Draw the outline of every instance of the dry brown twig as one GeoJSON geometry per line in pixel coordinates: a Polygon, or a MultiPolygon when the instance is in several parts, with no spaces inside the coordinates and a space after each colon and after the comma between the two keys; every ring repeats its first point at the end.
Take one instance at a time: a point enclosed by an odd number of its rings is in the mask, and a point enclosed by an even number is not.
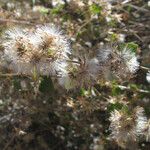
{"type": "Polygon", "coordinates": [[[8,22],[20,24],[33,25],[35,24],[28,21],[22,20],[9,19],[1,18],[0,19],[0,23],[7,23],[8,22]]]}

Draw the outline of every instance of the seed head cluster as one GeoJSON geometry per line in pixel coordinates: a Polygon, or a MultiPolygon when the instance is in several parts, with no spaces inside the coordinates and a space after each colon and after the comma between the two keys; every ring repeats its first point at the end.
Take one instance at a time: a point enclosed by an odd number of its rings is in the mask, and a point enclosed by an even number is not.
{"type": "Polygon", "coordinates": [[[58,82],[61,86],[68,90],[84,86],[89,86],[94,84],[96,80],[103,76],[109,76],[110,73],[115,75],[120,78],[124,78],[132,75],[138,70],[139,64],[136,57],[134,53],[132,53],[129,49],[125,48],[120,51],[114,48],[108,46],[104,48],[100,48],[94,56],[73,56],[70,44],[66,36],[62,32],[59,28],[51,24],[48,25],[40,25],[31,30],[27,29],[23,29],[15,27],[6,31],[3,36],[3,43],[2,45],[4,49],[2,57],[6,62],[6,67],[16,73],[21,74],[31,75],[35,73],[39,75],[46,75],[59,77],[58,82]]]}
{"type": "Polygon", "coordinates": [[[135,123],[132,117],[127,114],[127,113],[123,111],[119,111],[115,110],[115,111],[111,113],[110,122],[111,120],[110,129],[112,131],[111,136],[117,143],[119,145],[124,148],[125,148],[127,144],[128,145],[132,140],[133,144],[136,140],[136,136],[135,123]]]}
{"type": "Polygon", "coordinates": [[[132,111],[134,112],[129,112],[122,109],[120,110],[113,110],[115,111],[111,112],[110,121],[111,138],[114,139],[117,143],[117,144],[123,148],[129,148],[131,145],[132,142],[132,145],[136,144],[136,140],[137,142],[140,136],[141,137],[145,136],[146,139],[149,140],[149,123],[147,120],[147,118],[144,113],[144,109],[141,107],[137,107],[132,111]]]}
{"type": "Polygon", "coordinates": [[[97,58],[93,58],[91,59],[87,59],[79,60],[75,59],[71,62],[69,64],[67,68],[67,70],[68,74],[62,78],[59,78],[59,83],[64,87],[69,90],[70,89],[76,88],[79,87],[86,87],[93,84],[96,80],[98,78],[99,72],[100,67],[99,62],[97,58]]]}
{"type": "Polygon", "coordinates": [[[36,28],[33,32],[26,31],[22,29],[18,28],[14,28],[7,31],[5,33],[3,37],[4,39],[3,45],[4,49],[4,54],[3,56],[6,60],[9,65],[10,69],[12,69],[14,72],[31,75],[35,69],[37,73],[37,74],[46,75],[55,75],[63,70],[66,65],[61,64],[65,64],[65,60],[66,60],[68,56],[67,56],[70,52],[70,47],[69,43],[66,38],[59,29],[55,27],[52,25],[46,25],[44,26],[40,26],[36,28]]]}

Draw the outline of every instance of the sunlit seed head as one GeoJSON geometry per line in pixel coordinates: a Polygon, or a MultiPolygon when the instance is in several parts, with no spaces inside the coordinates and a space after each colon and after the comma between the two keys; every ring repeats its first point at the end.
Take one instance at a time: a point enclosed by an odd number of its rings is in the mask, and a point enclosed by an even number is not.
{"type": "Polygon", "coordinates": [[[105,47],[101,48],[100,49],[98,52],[97,56],[99,63],[100,68],[99,68],[101,71],[101,78],[104,78],[110,80],[112,77],[111,69],[113,58],[114,60],[113,55],[114,57],[113,53],[114,55],[114,49],[112,47],[108,46],[103,46],[105,47]]]}
{"type": "Polygon", "coordinates": [[[145,127],[147,123],[147,119],[145,115],[144,114],[144,109],[141,107],[137,107],[135,110],[136,124],[136,131],[138,135],[143,135],[145,128],[145,127]]]}
{"type": "Polygon", "coordinates": [[[9,42],[14,39],[15,40],[17,40],[19,38],[25,38],[26,37],[26,33],[24,29],[23,31],[23,29],[18,27],[14,27],[14,28],[6,30],[3,35],[3,38],[7,39],[9,42]]]}
{"type": "Polygon", "coordinates": [[[114,49],[111,56],[112,56],[111,60],[109,62],[111,72],[113,75],[114,76],[120,79],[126,79],[130,78],[136,73],[139,68],[139,63],[135,54],[136,53],[134,53],[130,50],[126,48],[125,48],[122,50],[114,49]]]}
{"type": "Polygon", "coordinates": [[[61,78],[58,78],[58,82],[60,86],[61,86],[67,90],[69,90],[73,89],[77,86],[76,81],[75,83],[73,79],[70,79],[72,78],[68,75],[70,74],[66,74],[66,76],[62,76],[61,78]]]}
{"type": "Polygon", "coordinates": [[[139,69],[139,63],[137,59],[137,58],[133,52],[132,53],[130,49],[124,48],[122,51],[118,52],[118,54],[120,57],[121,59],[122,57],[122,60],[126,65],[128,69],[130,72],[131,73],[135,74],[134,73],[139,69]]]}
{"type": "Polygon", "coordinates": [[[111,59],[111,55],[113,52],[113,50],[109,47],[104,48],[100,49],[97,57],[98,57],[100,63],[106,63],[111,59]]]}
{"type": "Polygon", "coordinates": [[[26,32],[19,28],[14,28],[9,30],[8,30],[4,33],[3,37],[4,41],[3,39],[4,55],[5,59],[9,62],[14,62],[18,60],[19,60],[19,56],[23,54],[24,54],[25,50],[26,52],[26,47],[25,42],[26,44],[27,40],[26,32]]]}
{"type": "Polygon", "coordinates": [[[31,75],[33,71],[34,70],[37,74],[44,75],[51,75],[64,74],[65,70],[64,63],[66,58],[67,60],[68,56],[68,53],[70,53],[70,47],[69,43],[66,38],[62,33],[61,31],[56,28],[52,25],[48,25],[50,26],[41,26],[37,28],[32,32],[28,32],[23,30],[23,29],[18,28],[14,28],[10,30],[6,31],[3,37],[4,41],[3,43],[4,51],[4,56],[3,54],[4,59],[10,63],[9,68],[15,72],[20,73],[31,75]]]}
{"type": "Polygon", "coordinates": [[[122,148],[126,148],[131,141],[133,143],[136,142],[137,136],[135,128],[135,123],[132,117],[133,116],[128,115],[128,114],[121,110],[120,111],[116,110],[115,110],[111,113],[110,120],[111,124],[110,125],[111,134],[111,138],[115,140],[119,146],[124,147],[122,148]]]}
{"type": "Polygon", "coordinates": [[[34,49],[39,49],[39,47],[43,41],[41,37],[37,35],[35,31],[28,33],[28,39],[30,44],[31,44],[34,49]]]}
{"type": "Polygon", "coordinates": [[[61,86],[66,87],[66,89],[71,89],[80,87],[84,87],[88,85],[89,86],[94,83],[97,78],[99,74],[99,62],[97,58],[91,58],[93,59],[89,59],[80,61],[78,60],[70,62],[67,68],[68,74],[61,79],[61,78],[59,79],[61,86]]]}
{"type": "Polygon", "coordinates": [[[67,58],[67,56],[70,52],[70,45],[67,39],[62,33],[62,31],[61,31],[53,25],[47,25],[39,27],[36,30],[36,35],[40,37],[43,41],[43,43],[41,43],[42,48],[43,46],[43,50],[45,49],[50,53],[54,54],[56,56],[54,57],[61,58],[59,57],[63,58],[67,58]]]}
{"type": "Polygon", "coordinates": [[[112,131],[111,136],[118,144],[119,145],[124,148],[127,148],[127,146],[130,146],[129,143],[133,143],[137,141],[138,136],[145,135],[147,139],[148,140],[150,136],[150,128],[149,128],[146,116],[144,114],[144,109],[141,107],[136,107],[133,112],[134,113],[129,114],[124,111],[120,110],[115,110],[111,113],[110,120],[111,124],[110,125],[110,130],[112,131]]]}
{"type": "Polygon", "coordinates": [[[67,70],[67,74],[58,79],[59,84],[67,90],[73,89],[77,87],[78,83],[77,79],[79,71],[79,68],[80,64],[78,63],[68,62],[68,65],[66,69],[67,70]]]}
{"type": "Polygon", "coordinates": [[[92,77],[90,78],[95,78],[96,79],[98,77],[100,68],[98,59],[97,58],[94,58],[90,59],[87,63],[87,72],[89,75],[90,76],[92,77]]]}

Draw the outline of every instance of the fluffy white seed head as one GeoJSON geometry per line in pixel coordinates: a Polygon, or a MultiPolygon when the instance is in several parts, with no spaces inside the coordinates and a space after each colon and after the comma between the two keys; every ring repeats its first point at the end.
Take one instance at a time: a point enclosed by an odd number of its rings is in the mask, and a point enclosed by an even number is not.
{"type": "Polygon", "coordinates": [[[110,125],[110,130],[112,131],[111,136],[121,147],[125,148],[129,146],[130,148],[130,144],[133,143],[133,144],[137,142],[135,141],[140,137],[146,136],[146,140],[149,140],[150,138],[150,124],[148,120],[147,122],[147,118],[144,114],[144,109],[141,107],[136,107],[133,111],[132,113],[131,111],[129,115],[126,111],[120,110],[115,110],[111,113],[110,120],[111,124],[110,125]]]}
{"type": "Polygon", "coordinates": [[[6,31],[3,37],[4,39],[3,48],[4,46],[4,52],[3,56],[8,63],[9,61],[9,68],[13,70],[15,72],[30,75],[34,72],[36,71],[37,74],[42,75],[53,75],[64,74],[66,65],[67,64],[65,61],[68,57],[69,52],[70,54],[70,47],[69,43],[66,38],[59,29],[55,28],[54,25],[45,25],[43,26],[38,27],[33,31],[35,32],[30,32],[30,33],[19,28],[16,28],[6,31]]]}
{"type": "Polygon", "coordinates": [[[137,138],[136,136],[135,123],[132,117],[127,114],[123,111],[114,110],[111,114],[110,119],[111,123],[110,125],[110,129],[112,133],[111,134],[112,139],[114,139],[117,143],[120,146],[124,148],[126,148],[127,147],[129,143],[133,143],[136,142],[136,138],[137,138]]]}
{"type": "Polygon", "coordinates": [[[100,50],[97,57],[98,57],[100,63],[103,64],[107,63],[111,58],[111,56],[113,52],[113,50],[109,47],[104,48],[100,49],[100,50]]]}
{"type": "Polygon", "coordinates": [[[132,51],[126,48],[125,47],[122,51],[118,52],[119,57],[123,59],[121,60],[125,63],[126,67],[130,73],[134,74],[138,69],[139,67],[139,61],[138,63],[137,58],[133,52],[130,52],[132,51]]]}
{"type": "Polygon", "coordinates": [[[5,32],[3,35],[3,42],[2,46],[4,47],[3,56],[2,56],[4,60],[5,60],[7,64],[6,67],[14,71],[15,72],[23,73],[28,73],[31,68],[30,63],[29,65],[30,60],[30,56],[27,52],[30,46],[28,40],[27,32],[25,30],[15,27],[17,28],[13,28],[6,31],[5,32]]]}
{"type": "Polygon", "coordinates": [[[14,28],[9,30],[8,30],[4,33],[3,38],[4,39],[2,47],[3,45],[4,49],[4,55],[5,59],[9,62],[15,63],[16,61],[20,60],[19,55],[20,55],[24,52],[26,48],[26,44],[28,40],[26,34],[26,32],[19,28],[14,28]]]}
{"type": "Polygon", "coordinates": [[[124,50],[119,50],[116,48],[111,47],[107,46],[108,47],[101,48],[98,53],[98,57],[99,63],[101,67],[101,69],[104,75],[104,77],[109,78],[113,78],[113,76],[114,76],[121,79],[128,78],[129,78],[138,70],[139,66],[139,61],[138,63],[137,58],[134,53],[129,50],[126,48],[122,49],[124,50]]]}
{"type": "Polygon", "coordinates": [[[68,74],[62,78],[59,79],[59,84],[64,87],[64,88],[68,90],[71,89],[84,86],[90,86],[97,78],[99,74],[99,62],[97,58],[93,58],[91,59],[87,59],[83,61],[79,61],[76,59],[71,62],[70,63],[68,66],[67,71],[68,69],[68,74]]]}
{"type": "Polygon", "coordinates": [[[144,114],[144,109],[141,107],[137,107],[136,110],[135,114],[136,120],[136,131],[138,135],[143,135],[145,128],[145,127],[147,123],[147,118],[144,114]]]}
{"type": "Polygon", "coordinates": [[[61,31],[53,25],[46,25],[44,26],[38,27],[36,30],[35,34],[43,40],[43,42],[41,46],[46,47],[46,48],[49,52],[50,53],[55,54],[55,58],[56,57],[66,58],[68,53],[69,55],[70,53],[70,47],[69,43],[67,39],[62,33],[62,31],[61,31]]]}

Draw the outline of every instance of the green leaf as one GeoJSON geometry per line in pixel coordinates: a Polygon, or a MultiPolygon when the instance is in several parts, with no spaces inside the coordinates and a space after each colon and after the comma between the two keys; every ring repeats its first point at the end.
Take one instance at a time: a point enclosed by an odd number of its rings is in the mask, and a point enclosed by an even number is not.
{"type": "Polygon", "coordinates": [[[107,110],[110,112],[116,110],[121,110],[123,106],[124,105],[118,102],[114,103],[115,104],[112,103],[107,106],[107,110]]]}
{"type": "Polygon", "coordinates": [[[132,52],[136,53],[138,49],[138,45],[136,43],[132,42],[128,43],[127,44],[127,48],[131,50],[132,52]]]}
{"type": "Polygon", "coordinates": [[[117,25],[117,24],[116,20],[112,18],[112,20],[106,24],[108,24],[108,26],[112,27],[116,27],[117,25]]]}
{"type": "Polygon", "coordinates": [[[123,105],[122,109],[120,110],[126,114],[131,115],[131,113],[127,105],[123,105]]]}
{"type": "Polygon", "coordinates": [[[145,113],[148,117],[150,114],[150,107],[148,106],[143,109],[145,109],[145,113]]]}
{"type": "Polygon", "coordinates": [[[115,96],[120,95],[122,92],[122,90],[116,85],[115,84],[112,88],[112,95],[115,96]]]}
{"type": "Polygon", "coordinates": [[[16,90],[20,90],[21,88],[20,80],[19,80],[16,78],[14,78],[13,83],[14,87],[16,90]]]}
{"type": "Polygon", "coordinates": [[[132,52],[135,53],[137,52],[139,46],[137,46],[139,45],[133,42],[128,42],[130,43],[123,43],[119,45],[119,49],[121,50],[125,48],[126,48],[132,52]]]}
{"type": "Polygon", "coordinates": [[[40,13],[44,14],[48,14],[49,10],[48,8],[42,7],[41,7],[39,11],[40,11],[40,13]]]}
{"type": "Polygon", "coordinates": [[[81,88],[80,92],[81,96],[87,96],[89,93],[89,91],[88,91],[83,88],[81,88]]]}
{"type": "Polygon", "coordinates": [[[54,88],[53,83],[50,76],[49,77],[47,76],[43,76],[39,87],[39,91],[43,93],[49,93],[54,92],[54,88]]]}
{"type": "Polygon", "coordinates": [[[137,89],[138,91],[138,88],[136,84],[131,84],[129,85],[131,89],[136,91],[137,89]]]}
{"type": "Polygon", "coordinates": [[[109,38],[111,42],[115,42],[117,39],[117,34],[113,33],[114,34],[109,34],[108,36],[108,40],[109,38]]]}
{"type": "Polygon", "coordinates": [[[90,12],[93,14],[100,14],[102,9],[102,7],[100,7],[100,6],[96,4],[92,4],[90,7],[90,12]]]}
{"type": "Polygon", "coordinates": [[[56,7],[55,6],[52,10],[51,8],[51,13],[54,15],[56,15],[60,13],[61,13],[62,9],[63,11],[64,5],[60,5],[56,7]]]}
{"type": "Polygon", "coordinates": [[[129,5],[127,8],[128,13],[131,13],[132,9],[131,5],[130,7],[129,5]]]}

